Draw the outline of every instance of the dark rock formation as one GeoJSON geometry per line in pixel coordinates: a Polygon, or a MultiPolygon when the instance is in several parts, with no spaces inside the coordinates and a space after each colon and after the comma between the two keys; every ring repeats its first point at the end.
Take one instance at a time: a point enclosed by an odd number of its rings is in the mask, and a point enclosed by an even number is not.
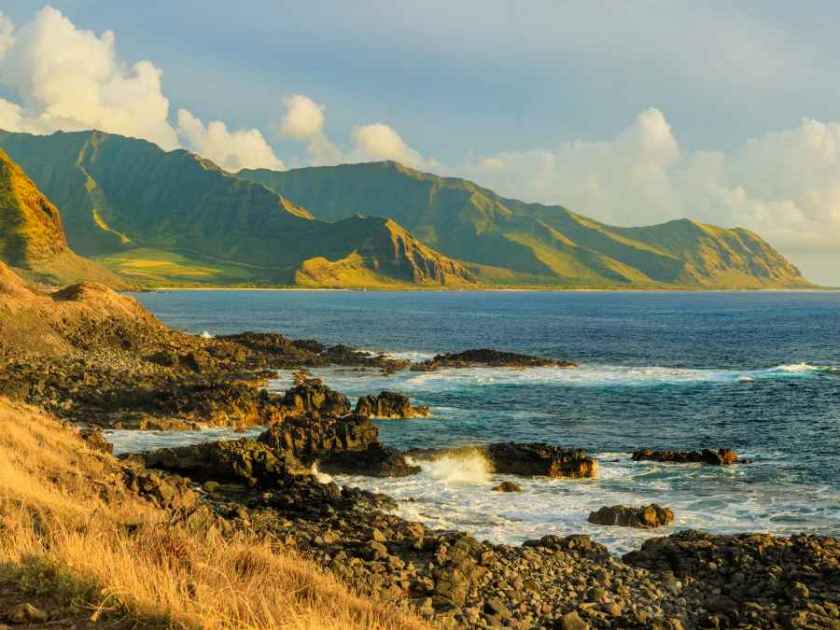
{"type": "Polygon", "coordinates": [[[581,449],[567,449],[543,443],[523,443],[505,442],[485,445],[462,447],[451,449],[411,449],[405,454],[415,459],[426,460],[434,460],[444,456],[466,457],[476,454],[485,458],[495,473],[525,476],[538,476],[580,478],[592,478],[598,475],[598,462],[581,449]]]}
{"type": "Polygon", "coordinates": [[[356,414],[375,418],[396,419],[402,419],[429,416],[429,408],[425,406],[413,407],[408,396],[395,392],[383,391],[377,395],[362,396],[358,399],[355,409],[356,414]]]}
{"type": "Polygon", "coordinates": [[[521,486],[513,482],[509,481],[504,481],[499,484],[493,488],[493,491],[506,493],[513,492],[521,492],[522,490],[521,486]]]}
{"type": "Polygon", "coordinates": [[[147,467],[159,469],[184,475],[198,481],[213,481],[245,484],[250,487],[271,487],[295,474],[306,474],[306,470],[289,452],[273,450],[264,444],[252,439],[235,440],[207,443],[191,446],[161,449],[144,453],[139,456],[147,467]]]}
{"type": "Polygon", "coordinates": [[[437,355],[433,358],[424,362],[411,365],[411,369],[417,371],[430,371],[442,368],[502,367],[513,367],[517,368],[532,367],[554,367],[571,368],[577,366],[573,362],[557,360],[489,349],[475,349],[457,353],[450,353],[437,355]]]}
{"type": "Polygon", "coordinates": [[[542,443],[494,443],[481,448],[487,456],[495,472],[501,474],[510,474],[526,476],[538,476],[580,478],[591,478],[597,476],[598,466],[596,461],[582,449],[566,449],[542,443]]]}
{"type": "Polygon", "coordinates": [[[296,416],[304,414],[310,414],[314,412],[321,415],[342,416],[351,413],[351,407],[348,398],[342,393],[332,390],[318,379],[308,379],[286,391],[280,403],[287,408],[289,415],[296,416]]]}
{"type": "Polygon", "coordinates": [[[655,528],[670,524],[674,519],[674,515],[671,509],[657,504],[652,504],[641,507],[629,507],[620,505],[603,507],[589,514],[588,521],[595,524],[611,526],[618,526],[640,528],[655,528]]]}
{"type": "Polygon", "coordinates": [[[319,470],[331,474],[346,474],[379,477],[403,477],[419,473],[421,468],[409,464],[401,452],[391,447],[385,447],[377,443],[362,451],[345,451],[335,452],[325,456],[319,463],[319,470]]]}
{"type": "Polygon", "coordinates": [[[656,451],[649,449],[643,449],[634,452],[631,458],[635,461],[653,461],[665,463],[701,463],[711,465],[727,465],[737,463],[746,463],[745,460],[739,460],[737,455],[732,449],[719,449],[715,451],[707,448],[700,451],[656,451]]]}
{"type": "Polygon", "coordinates": [[[350,415],[339,418],[331,416],[300,415],[286,418],[283,422],[274,424],[258,437],[258,441],[266,445],[274,451],[287,451],[306,463],[311,463],[333,453],[343,451],[362,451],[378,443],[378,429],[366,416],[350,415]]]}

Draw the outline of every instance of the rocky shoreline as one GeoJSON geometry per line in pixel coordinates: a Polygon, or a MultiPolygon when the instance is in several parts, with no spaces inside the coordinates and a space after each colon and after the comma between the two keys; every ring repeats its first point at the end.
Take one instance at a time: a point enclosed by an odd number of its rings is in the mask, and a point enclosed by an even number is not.
{"type": "MultiPolygon", "coordinates": [[[[484,350],[441,356],[418,366],[340,346],[327,347],[313,340],[294,341],[277,334],[251,333],[208,339],[168,330],[129,299],[88,284],[50,295],[33,292],[0,273],[0,299],[18,310],[0,329],[0,395],[40,407],[64,420],[83,427],[87,443],[107,452],[109,446],[97,428],[178,430],[200,426],[267,427],[258,437],[158,450],[122,458],[123,482],[129,490],[199,527],[259,533],[274,544],[294,548],[336,575],[359,593],[405,605],[438,625],[463,628],[690,628],[840,628],[840,542],[831,537],[754,534],[727,536],[688,531],[648,540],[640,549],[619,558],[584,534],[561,537],[550,534],[517,546],[481,542],[464,532],[435,530],[393,514],[396,503],[387,496],[338,485],[318,472],[394,477],[417,474],[416,460],[459,455],[459,449],[399,451],[381,443],[372,417],[407,418],[425,413],[395,392],[372,393],[352,407],[347,397],[301,371],[284,394],[267,393],[263,384],[277,371],[336,365],[367,370],[433,369],[472,366],[573,366],[544,359],[484,350]],[[32,342],[51,334],[48,344],[32,342]]],[[[571,483],[598,475],[598,462],[583,450],[547,444],[498,443],[474,447],[498,473],[525,476],[565,477],[571,483]]],[[[633,459],[673,463],[739,464],[736,453],[711,449],[696,453],[640,451],[633,459]]],[[[595,518],[617,525],[650,526],[669,520],[665,505],[653,517],[622,506],[608,506],[612,511],[595,518]]]]}

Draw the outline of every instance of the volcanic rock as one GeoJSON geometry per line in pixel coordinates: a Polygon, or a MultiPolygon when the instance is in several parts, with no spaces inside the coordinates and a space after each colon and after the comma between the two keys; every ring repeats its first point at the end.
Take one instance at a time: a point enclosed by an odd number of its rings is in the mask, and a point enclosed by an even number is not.
{"type": "Polygon", "coordinates": [[[657,504],[652,504],[642,507],[629,507],[620,505],[603,507],[589,514],[588,522],[601,525],[641,528],[655,528],[670,524],[675,519],[672,510],[666,507],[662,507],[657,504]]]}
{"type": "Polygon", "coordinates": [[[641,449],[633,453],[632,457],[633,461],[654,461],[664,463],[701,463],[711,465],[728,465],[736,463],[745,463],[744,459],[739,461],[737,454],[731,449],[720,449],[716,450],[706,449],[699,451],[655,451],[651,449],[641,449]]]}
{"type": "Polygon", "coordinates": [[[507,367],[521,368],[528,367],[552,367],[571,368],[576,367],[575,363],[567,361],[560,361],[546,358],[489,349],[470,349],[459,353],[452,353],[440,354],[427,361],[411,365],[411,369],[417,371],[431,371],[441,368],[507,367]]]}
{"type": "Polygon", "coordinates": [[[358,399],[355,410],[356,414],[377,418],[392,419],[402,419],[429,416],[429,408],[425,406],[413,407],[408,396],[395,392],[383,391],[377,395],[362,396],[358,399]]]}

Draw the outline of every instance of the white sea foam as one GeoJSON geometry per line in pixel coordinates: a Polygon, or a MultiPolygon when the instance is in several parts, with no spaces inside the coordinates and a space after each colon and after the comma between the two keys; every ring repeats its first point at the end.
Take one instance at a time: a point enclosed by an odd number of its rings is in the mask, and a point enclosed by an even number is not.
{"type": "Polygon", "coordinates": [[[264,431],[265,427],[258,426],[242,431],[226,428],[211,428],[194,431],[149,431],[127,430],[107,430],[103,431],[104,438],[113,444],[115,454],[136,453],[161,448],[171,448],[215,441],[239,439],[245,437],[255,437],[264,431]]]}
{"type": "Polygon", "coordinates": [[[434,357],[435,353],[412,350],[395,351],[389,350],[359,349],[362,351],[374,356],[379,356],[381,355],[394,360],[407,360],[413,363],[419,363],[430,359],[434,357]]]}
{"type": "MultiPolygon", "coordinates": [[[[361,371],[338,368],[313,369],[313,374],[323,379],[331,386],[352,396],[357,396],[385,389],[395,389],[406,393],[419,392],[443,392],[499,385],[557,385],[573,387],[650,387],[655,386],[706,383],[747,383],[763,380],[786,378],[804,378],[831,373],[833,368],[802,363],[750,370],[681,368],[654,366],[625,366],[585,364],[573,369],[547,367],[533,368],[489,368],[443,369],[431,372],[419,372],[403,371],[386,375],[374,370],[361,371]]],[[[272,384],[273,389],[284,390],[292,384],[290,373],[281,373],[272,384]]]]}
{"type": "Polygon", "coordinates": [[[422,469],[419,475],[398,479],[337,476],[336,482],[386,493],[399,501],[399,515],[437,528],[467,530],[479,538],[501,543],[518,543],[548,534],[587,533],[619,554],[636,548],[647,538],[690,528],[725,533],[748,531],[767,531],[781,533],[809,530],[840,533],[840,493],[824,486],[783,485],[778,483],[745,483],[751,473],[749,467],[678,466],[630,461],[629,454],[603,453],[598,455],[602,473],[597,480],[570,480],[489,475],[475,478],[465,471],[468,482],[452,483],[452,478],[459,478],[453,462],[418,462],[422,469]],[[589,513],[605,505],[644,505],[652,502],[670,506],[674,510],[676,519],[672,526],[656,530],[640,530],[592,525],[586,520],[589,513]],[[520,493],[496,493],[491,488],[502,480],[515,480],[524,490],[520,493]]]}
{"type": "MultiPolygon", "coordinates": [[[[430,477],[436,481],[452,485],[486,485],[491,477],[491,465],[479,451],[469,451],[458,455],[448,455],[422,464],[423,469],[427,472],[430,477]]],[[[411,464],[417,464],[413,460],[411,464]]]]}
{"type": "Polygon", "coordinates": [[[326,473],[321,472],[318,467],[318,463],[316,461],[312,466],[310,472],[319,482],[323,484],[327,484],[333,481],[333,477],[326,473]]]}

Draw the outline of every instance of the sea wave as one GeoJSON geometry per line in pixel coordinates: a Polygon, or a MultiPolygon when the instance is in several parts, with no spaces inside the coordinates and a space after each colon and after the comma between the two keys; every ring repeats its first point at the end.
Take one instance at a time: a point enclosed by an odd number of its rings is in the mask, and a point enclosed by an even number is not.
{"type": "MultiPolygon", "coordinates": [[[[756,382],[777,379],[797,379],[830,376],[840,373],[836,367],[797,363],[747,370],[688,368],[657,366],[633,366],[584,364],[572,369],[547,367],[525,368],[449,368],[428,372],[403,371],[385,375],[374,371],[362,372],[328,368],[313,370],[314,374],[325,380],[329,385],[353,397],[385,389],[394,389],[408,393],[417,392],[446,392],[491,386],[518,385],[553,385],[573,387],[647,387],[667,385],[710,383],[751,385],[756,382]]],[[[288,387],[292,382],[285,372],[272,382],[272,387],[279,390],[288,387]]]]}

